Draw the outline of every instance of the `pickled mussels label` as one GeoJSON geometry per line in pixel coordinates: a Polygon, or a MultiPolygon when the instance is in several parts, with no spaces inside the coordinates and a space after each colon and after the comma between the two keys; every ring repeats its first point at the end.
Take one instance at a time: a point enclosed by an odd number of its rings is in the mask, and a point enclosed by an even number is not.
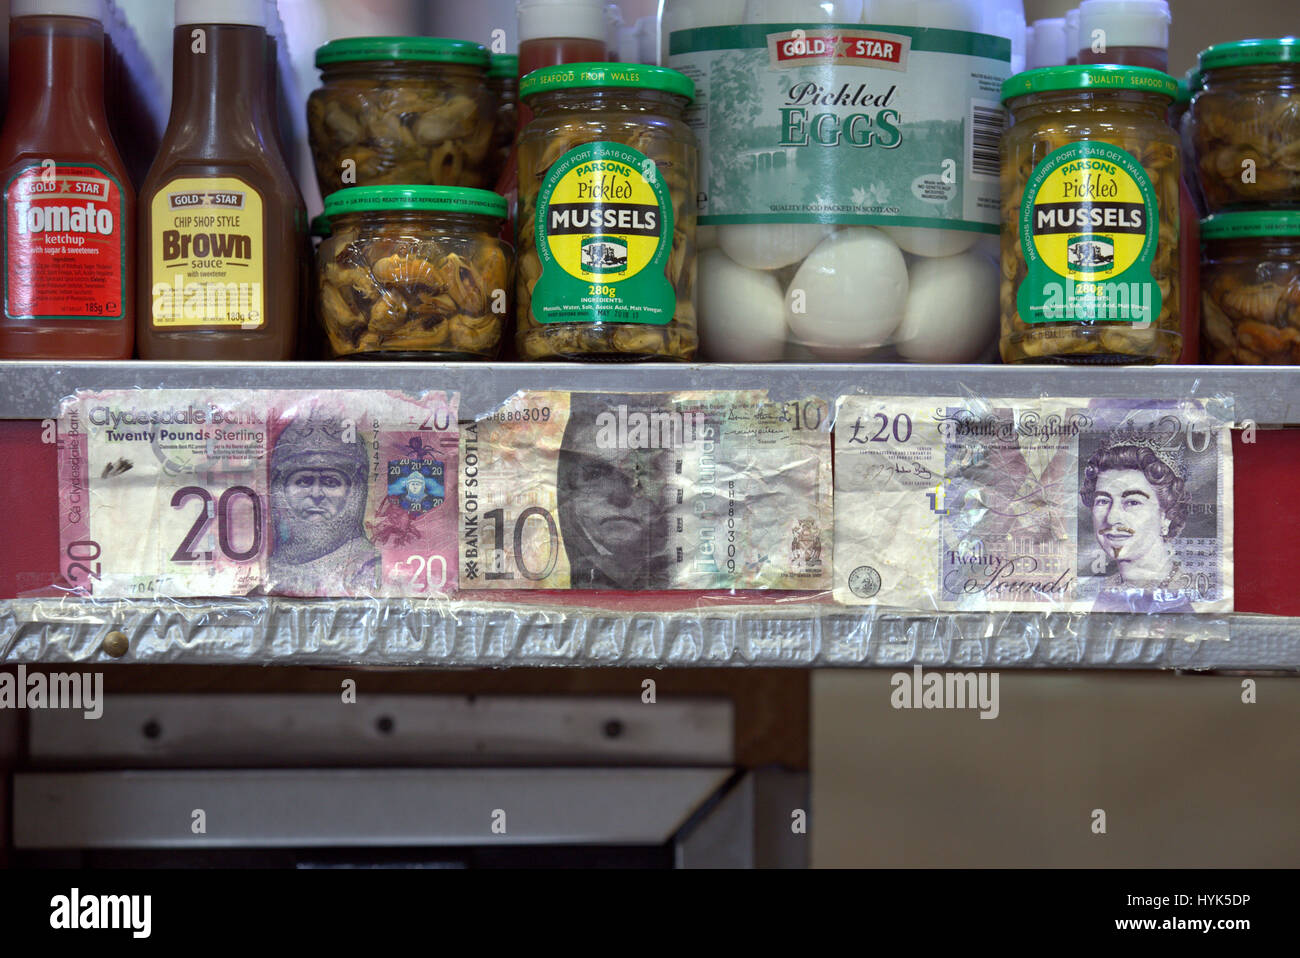
{"type": "Polygon", "coordinates": [[[1017,310],[1026,323],[1061,322],[1104,322],[1152,323],[1161,312],[1162,294],[1151,273],[1159,238],[1158,202],[1152,182],[1136,158],[1114,145],[1083,141],[1053,151],[1034,170],[1023,195],[1019,228],[1028,273],[1017,294],[1017,310]]]}
{"type": "Polygon", "coordinates": [[[173,180],[161,187],[152,199],[151,274],[152,321],[155,328],[196,327],[260,328],[265,322],[265,245],[262,197],[252,186],[235,178],[188,178],[173,180]]]}
{"type": "Polygon", "coordinates": [[[1003,38],[950,30],[881,25],[791,23],[696,28],[671,32],[669,65],[694,79],[698,96],[686,116],[701,142],[701,225],[768,222],[865,224],[957,228],[996,233],[999,221],[999,144],[1004,117],[999,86],[1010,74],[1010,42],[1003,38]]]}
{"type": "Polygon", "coordinates": [[[52,161],[23,168],[5,186],[5,318],[124,320],[127,249],[121,186],[103,167],[87,164],[57,164],[52,161]]]}
{"type": "Polygon", "coordinates": [[[670,195],[653,161],[638,150],[618,143],[599,141],[577,147],[561,156],[548,172],[540,191],[536,213],[536,245],[543,268],[532,297],[532,312],[538,323],[606,322],[665,325],[673,318],[677,300],[666,273],[673,238],[673,210],[670,195]]]}

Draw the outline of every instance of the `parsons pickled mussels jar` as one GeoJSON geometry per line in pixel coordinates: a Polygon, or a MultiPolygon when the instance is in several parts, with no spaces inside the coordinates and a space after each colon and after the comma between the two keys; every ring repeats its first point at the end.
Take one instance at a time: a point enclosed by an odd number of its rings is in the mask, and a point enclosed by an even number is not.
{"type": "Polygon", "coordinates": [[[1011,127],[1003,134],[1001,156],[1002,227],[1001,356],[1008,363],[1056,362],[1094,364],[1173,363],[1181,351],[1179,284],[1179,206],[1181,165],[1178,138],[1165,118],[1178,89],[1174,78],[1153,69],[1101,65],[1041,68],[1013,76],[1003,85],[1002,98],[1011,113],[1011,127]]]}
{"type": "Polygon", "coordinates": [[[620,361],[693,359],[698,339],[694,305],[697,150],[695,135],[683,121],[683,111],[695,95],[692,80],[673,70],[630,64],[585,63],[547,67],[523,78],[519,94],[535,115],[522,132],[518,147],[519,211],[518,221],[517,344],[521,358],[620,361]]]}

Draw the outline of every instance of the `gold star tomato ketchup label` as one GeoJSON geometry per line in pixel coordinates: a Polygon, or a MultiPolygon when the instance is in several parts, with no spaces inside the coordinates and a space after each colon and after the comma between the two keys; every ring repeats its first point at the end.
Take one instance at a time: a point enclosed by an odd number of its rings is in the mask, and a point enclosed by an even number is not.
{"type": "Polygon", "coordinates": [[[126,242],[121,185],[114,176],[95,164],[61,164],[48,160],[19,170],[5,186],[4,270],[6,319],[84,319],[121,320],[125,319],[126,242]]]}

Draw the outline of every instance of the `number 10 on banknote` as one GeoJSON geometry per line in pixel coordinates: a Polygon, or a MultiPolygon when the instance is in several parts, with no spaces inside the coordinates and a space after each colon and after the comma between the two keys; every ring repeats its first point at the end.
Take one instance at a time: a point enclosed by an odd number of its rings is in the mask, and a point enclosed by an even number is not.
{"type": "Polygon", "coordinates": [[[62,406],[59,437],[62,575],[75,590],[99,596],[235,596],[261,592],[295,596],[422,596],[454,589],[456,576],[455,495],[458,449],[456,397],[434,392],[417,397],[379,391],[357,392],[150,390],[77,395],[62,406]]]}
{"type": "Polygon", "coordinates": [[[868,603],[928,611],[1010,611],[1206,612],[1231,610],[1233,599],[1231,404],[1223,401],[932,398],[851,396],[840,398],[835,430],[835,597],[843,603],[868,603]]]}

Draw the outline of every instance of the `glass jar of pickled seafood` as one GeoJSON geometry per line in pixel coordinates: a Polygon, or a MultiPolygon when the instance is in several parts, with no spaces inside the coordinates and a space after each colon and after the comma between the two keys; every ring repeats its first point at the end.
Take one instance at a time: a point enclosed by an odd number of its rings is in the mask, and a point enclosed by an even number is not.
{"type": "Polygon", "coordinates": [[[691,80],[673,70],[643,65],[590,63],[547,67],[525,76],[519,94],[535,115],[522,132],[518,146],[519,208],[517,343],[521,358],[619,361],[692,359],[698,346],[694,305],[697,156],[696,137],[683,121],[683,111],[695,94],[691,80]]]}
{"type": "Polygon", "coordinates": [[[317,309],[333,357],[388,359],[461,359],[494,358],[498,350],[509,311],[513,276],[513,250],[497,236],[506,214],[505,200],[495,193],[471,188],[414,186],[406,187],[358,187],[335,192],[324,200],[330,231],[317,250],[317,309]]]}
{"type": "Polygon", "coordinates": [[[495,102],[487,86],[488,52],[473,42],[429,37],[369,37],[333,41],[316,50],[316,64],[322,71],[322,85],[308,99],[308,133],[322,195],[353,186],[404,184],[491,187],[492,160],[490,154],[495,102]]]}
{"type": "Polygon", "coordinates": [[[1145,68],[1091,65],[1044,68],[1016,75],[1003,84],[1002,98],[1011,111],[1011,125],[1002,138],[1001,167],[1002,214],[1001,354],[1005,362],[1058,362],[1091,364],[1172,363],[1180,354],[1179,220],[1181,171],[1178,138],[1165,119],[1176,92],[1176,81],[1165,73],[1145,68]]]}
{"type": "Polygon", "coordinates": [[[1300,207],[1300,38],[1256,39],[1215,45],[1199,53],[1201,88],[1196,91],[1186,121],[1200,185],[1209,211],[1255,208],[1266,205],[1300,207]]]}
{"type": "Polygon", "coordinates": [[[1225,212],[1202,220],[1202,355],[1206,362],[1217,364],[1300,364],[1300,211],[1225,212]]]}

